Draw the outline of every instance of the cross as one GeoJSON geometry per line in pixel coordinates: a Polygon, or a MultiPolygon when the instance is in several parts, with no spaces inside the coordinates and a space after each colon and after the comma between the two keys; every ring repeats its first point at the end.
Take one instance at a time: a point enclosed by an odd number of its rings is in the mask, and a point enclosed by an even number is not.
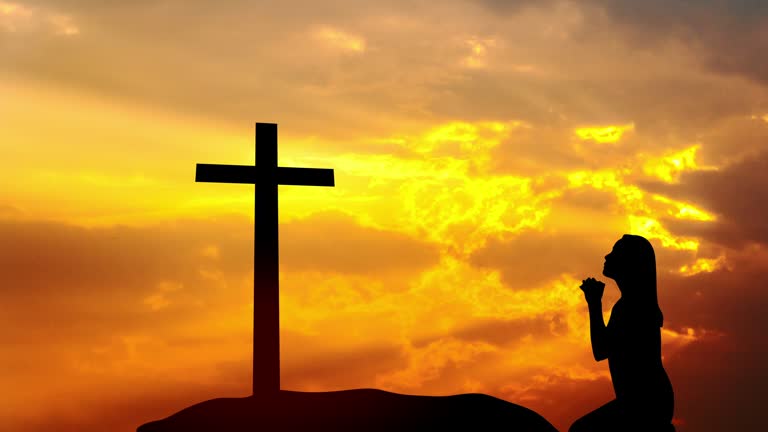
{"type": "Polygon", "coordinates": [[[280,389],[279,296],[278,206],[278,185],[334,186],[334,169],[277,167],[277,124],[265,123],[256,123],[255,166],[203,164],[196,165],[196,182],[207,182],[255,184],[254,274],[253,337],[253,395],[277,394],[280,389]]]}

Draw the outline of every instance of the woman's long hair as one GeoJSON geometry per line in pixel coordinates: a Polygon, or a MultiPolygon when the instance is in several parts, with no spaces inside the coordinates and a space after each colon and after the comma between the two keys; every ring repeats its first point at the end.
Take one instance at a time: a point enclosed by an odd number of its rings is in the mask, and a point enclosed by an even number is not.
{"type": "Polygon", "coordinates": [[[659,306],[657,294],[657,278],[655,253],[651,244],[646,238],[637,235],[625,234],[621,240],[626,248],[627,253],[626,257],[627,261],[625,269],[630,272],[627,276],[636,282],[634,288],[640,291],[632,293],[628,300],[632,303],[631,307],[638,310],[642,316],[653,317],[659,327],[663,326],[663,315],[659,306]]]}

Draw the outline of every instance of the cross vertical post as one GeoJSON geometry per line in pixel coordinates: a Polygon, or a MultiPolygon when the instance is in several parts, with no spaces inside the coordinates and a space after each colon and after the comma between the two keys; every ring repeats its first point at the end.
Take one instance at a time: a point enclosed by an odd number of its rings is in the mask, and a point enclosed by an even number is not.
{"type": "Polygon", "coordinates": [[[253,388],[254,394],[272,391],[280,389],[279,299],[279,257],[278,234],[277,129],[277,124],[257,123],[255,133],[255,159],[257,168],[257,176],[255,190],[254,266],[253,347],[253,388]],[[265,355],[257,355],[259,345],[263,348],[265,355]]]}
{"type": "Polygon", "coordinates": [[[265,123],[256,123],[255,139],[256,166],[196,164],[196,182],[255,184],[254,274],[253,331],[253,396],[268,396],[277,395],[280,389],[279,288],[278,199],[278,185],[335,186],[333,169],[313,168],[279,167],[277,163],[277,124],[265,123]]]}

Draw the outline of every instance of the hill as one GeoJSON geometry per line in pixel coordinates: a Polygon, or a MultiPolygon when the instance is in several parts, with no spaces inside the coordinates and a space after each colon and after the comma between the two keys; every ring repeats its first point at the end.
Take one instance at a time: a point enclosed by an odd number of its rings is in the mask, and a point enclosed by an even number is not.
{"type": "Polygon", "coordinates": [[[463,394],[447,396],[423,396],[399,394],[373,389],[356,389],[330,392],[307,392],[281,391],[273,397],[220,398],[207,401],[189,407],[164,419],[140,426],[136,432],[204,432],[277,431],[403,431],[450,430],[544,432],[558,432],[551,424],[532,410],[483,394],[463,394]]]}

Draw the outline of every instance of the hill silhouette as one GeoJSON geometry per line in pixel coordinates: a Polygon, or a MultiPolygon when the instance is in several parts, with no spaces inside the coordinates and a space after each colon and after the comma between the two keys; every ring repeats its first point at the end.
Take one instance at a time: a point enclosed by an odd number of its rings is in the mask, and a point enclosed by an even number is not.
{"type": "Polygon", "coordinates": [[[136,432],[179,432],[300,431],[393,431],[460,430],[485,431],[558,432],[555,428],[541,416],[530,409],[484,394],[463,394],[447,396],[425,396],[400,394],[374,389],[354,389],[329,392],[301,392],[280,390],[271,397],[222,398],[209,400],[184,409],[164,419],[140,426],[136,432]]]}

